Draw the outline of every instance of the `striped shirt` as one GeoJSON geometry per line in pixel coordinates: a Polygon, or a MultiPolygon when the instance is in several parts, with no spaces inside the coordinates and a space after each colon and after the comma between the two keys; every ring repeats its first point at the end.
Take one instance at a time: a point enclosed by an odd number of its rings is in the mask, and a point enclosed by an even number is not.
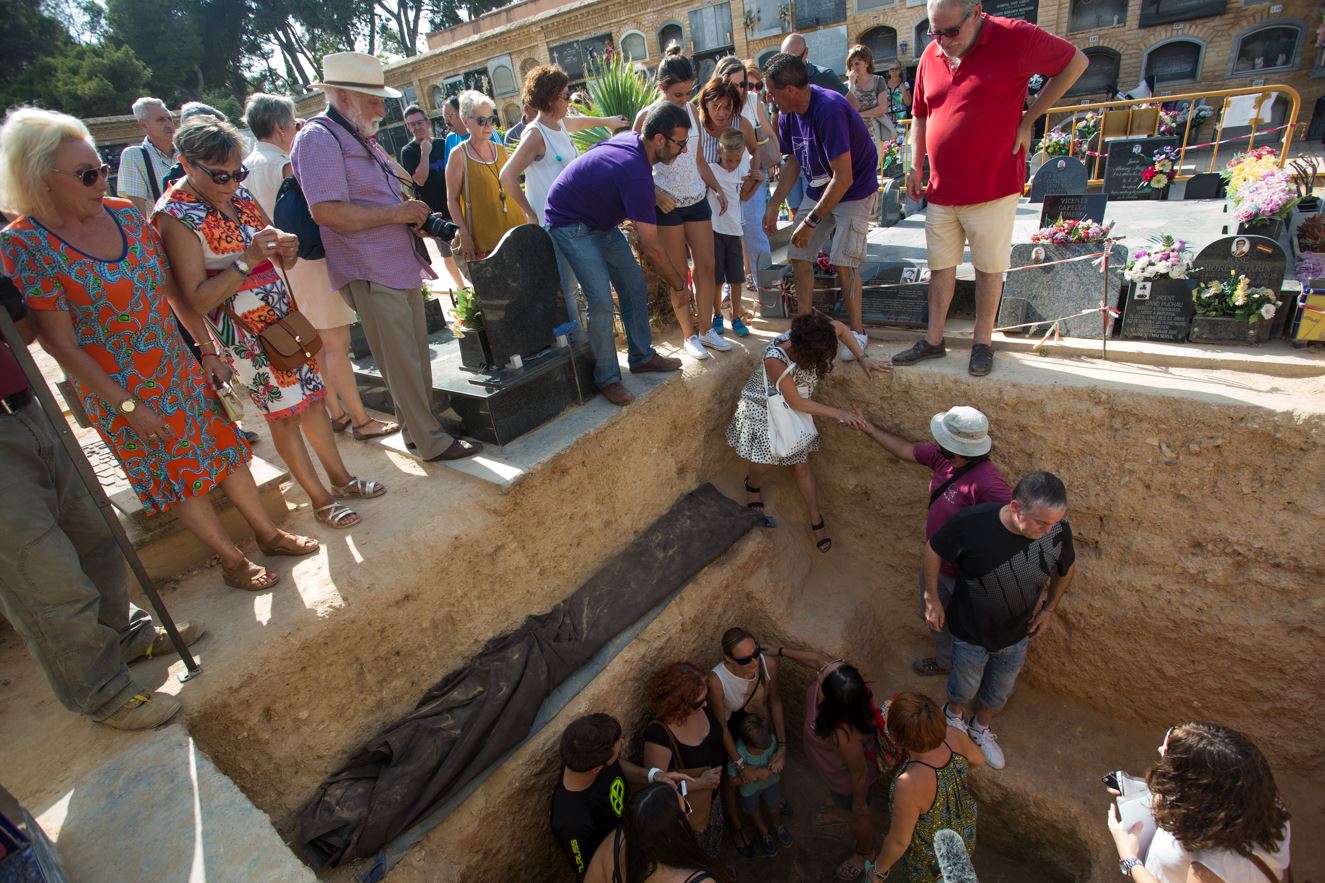
{"type": "Polygon", "coordinates": [[[163,192],[162,181],[178,158],[178,154],[167,155],[156,147],[146,136],[140,144],[128,146],[121,153],[117,174],[116,192],[122,198],[136,198],[144,200],[149,204],[149,214],[155,199],[154,192],[158,195],[163,192]],[[151,169],[156,185],[154,189],[148,181],[143,151],[145,150],[153,168],[151,169]]]}

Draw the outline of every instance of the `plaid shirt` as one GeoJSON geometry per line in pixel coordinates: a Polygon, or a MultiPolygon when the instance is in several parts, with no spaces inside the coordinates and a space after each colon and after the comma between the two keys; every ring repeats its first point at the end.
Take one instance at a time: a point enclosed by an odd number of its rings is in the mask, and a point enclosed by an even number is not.
{"type": "MultiPolygon", "coordinates": [[[[404,200],[400,181],[385,172],[379,162],[391,167],[389,157],[374,143],[371,148],[377,159],[341,125],[324,114],[313,118],[298,133],[291,152],[292,168],[310,207],[329,201],[351,202],[369,205],[397,205],[404,200]]],[[[418,289],[423,280],[437,278],[430,265],[420,257],[413,246],[414,234],[406,224],[396,223],[354,232],[341,231],[325,226],[320,227],[331,285],[338,290],[353,281],[367,281],[395,289],[418,289]]]]}
{"type": "Polygon", "coordinates": [[[143,155],[140,148],[145,149],[153,168],[158,194],[165,191],[160,184],[178,158],[178,153],[168,156],[157,148],[146,136],[140,145],[130,145],[121,152],[118,169],[116,193],[123,198],[135,198],[142,199],[149,203],[149,212],[154,201],[152,189],[146,176],[143,155]]]}

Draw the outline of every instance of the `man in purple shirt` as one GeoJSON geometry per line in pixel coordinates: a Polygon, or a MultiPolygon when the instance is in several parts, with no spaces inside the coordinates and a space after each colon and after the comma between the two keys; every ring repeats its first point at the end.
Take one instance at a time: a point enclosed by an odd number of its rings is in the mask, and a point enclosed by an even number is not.
{"type": "MultiPolygon", "coordinates": [[[[988,418],[981,412],[971,407],[959,406],[933,416],[931,420],[931,433],[937,443],[913,443],[870,423],[866,432],[892,455],[906,462],[913,462],[931,469],[930,494],[925,533],[927,543],[958,511],[980,503],[1008,503],[1012,498],[1012,491],[998,468],[989,459],[992,442],[988,434],[988,418]]],[[[946,674],[952,667],[952,637],[946,625],[939,631],[931,630],[936,655],[913,661],[913,670],[922,675],[946,674]]],[[[955,586],[956,568],[945,560],[941,566],[938,586],[941,603],[947,605],[955,586]]],[[[923,569],[920,576],[920,614],[925,617],[923,569]]]]}
{"type": "Polygon", "coordinates": [[[452,460],[474,455],[482,449],[481,443],[454,438],[445,431],[433,410],[433,388],[421,283],[435,276],[422,243],[420,226],[431,213],[426,202],[406,198],[389,157],[372,140],[385,113],[384,97],[400,98],[399,91],[385,87],[381,64],[374,56],[344,51],[324,57],[325,82],[314,84],[327,94],[327,112],[309,119],[298,135],[291,151],[291,165],[323,238],[331,283],[357,312],[373,356],[389,390],[405,440],[424,460],[452,460]]]}
{"type": "Polygon", "coordinates": [[[546,199],[545,224],[560,255],[570,266],[585,293],[588,310],[588,339],[595,360],[594,383],[610,402],[623,407],[635,398],[623,384],[614,341],[612,288],[616,289],[628,346],[628,360],[632,373],[680,370],[681,360],[662,356],[653,349],[647,313],[647,289],[644,275],[618,225],[626,220],[633,221],[642,251],[662,274],[674,292],[686,288],[685,270],[674,266],[662,248],[657,232],[652,167],[658,163],[672,163],[686,148],[690,117],[682,108],[663,102],[647,115],[642,133],[623,132],[597,145],[571,162],[552,185],[546,199]]]}
{"type": "MultiPolygon", "coordinates": [[[[838,271],[851,328],[863,351],[869,340],[863,329],[859,267],[866,253],[869,222],[878,189],[876,173],[878,156],[874,141],[861,116],[844,96],[810,83],[806,61],[787,52],[779,52],[763,65],[766,83],[780,112],[778,130],[782,154],[789,156],[779,176],[779,185],[764,214],[764,228],[771,234],[776,232],[778,206],[786,199],[803,173],[808,186],[800,206],[794,206],[793,231],[787,255],[792,264],[799,314],[808,314],[812,307],[814,261],[832,235],[829,259],[838,271]]],[[[837,356],[844,361],[855,357],[843,344],[837,356]]]]}

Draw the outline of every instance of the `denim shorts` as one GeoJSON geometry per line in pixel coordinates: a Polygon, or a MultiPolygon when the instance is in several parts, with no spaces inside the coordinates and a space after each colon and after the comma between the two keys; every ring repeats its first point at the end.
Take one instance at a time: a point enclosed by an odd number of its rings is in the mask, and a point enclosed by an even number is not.
{"type": "Polygon", "coordinates": [[[981,706],[992,711],[1000,711],[1012,694],[1018,674],[1025,662],[1029,638],[1024,638],[1016,643],[998,651],[990,652],[979,645],[968,643],[954,637],[952,649],[952,668],[947,681],[948,702],[954,705],[969,705],[972,699],[978,699],[981,706]]]}
{"type": "Polygon", "coordinates": [[[655,208],[656,226],[680,226],[686,223],[711,221],[712,211],[709,201],[706,197],[691,205],[675,208],[670,212],[664,213],[659,209],[655,208]]]}
{"type": "Polygon", "coordinates": [[[780,807],[781,803],[780,785],[776,782],[750,795],[740,794],[740,808],[742,813],[747,816],[753,816],[761,805],[771,811],[780,807]]]}

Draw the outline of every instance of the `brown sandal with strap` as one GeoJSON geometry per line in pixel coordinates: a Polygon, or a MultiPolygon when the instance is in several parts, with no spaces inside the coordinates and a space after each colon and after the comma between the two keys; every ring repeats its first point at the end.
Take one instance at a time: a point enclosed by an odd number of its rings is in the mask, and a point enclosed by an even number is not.
{"type": "Polygon", "coordinates": [[[352,436],[357,440],[363,441],[375,439],[394,434],[401,428],[397,422],[371,418],[361,424],[353,425],[352,436]],[[380,425],[381,429],[370,431],[362,431],[367,427],[375,423],[380,425]]]}
{"type": "Polygon", "coordinates": [[[341,434],[351,427],[352,420],[348,414],[342,414],[339,418],[335,417],[329,417],[333,432],[337,434],[341,434]]]}
{"type": "Polygon", "coordinates": [[[225,584],[231,587],[247,591],[264,591],[274,586],[280,579],[280,574],[267,569],[245,558],[233,569],[222,566],[222,573],[225,584]],[[258,568],[258,572],[254,573],[249,569],[254,567],[258,568]]]}
{"type": "Polygon", "coordinates": [[[314,538],[295,535],[278,528],[274,536],[265,541],[260,539],[257,542],[259,549],[268,556],[281,556],[300,557],[316,552],[319,547],[318,541],[314,538]]]}

